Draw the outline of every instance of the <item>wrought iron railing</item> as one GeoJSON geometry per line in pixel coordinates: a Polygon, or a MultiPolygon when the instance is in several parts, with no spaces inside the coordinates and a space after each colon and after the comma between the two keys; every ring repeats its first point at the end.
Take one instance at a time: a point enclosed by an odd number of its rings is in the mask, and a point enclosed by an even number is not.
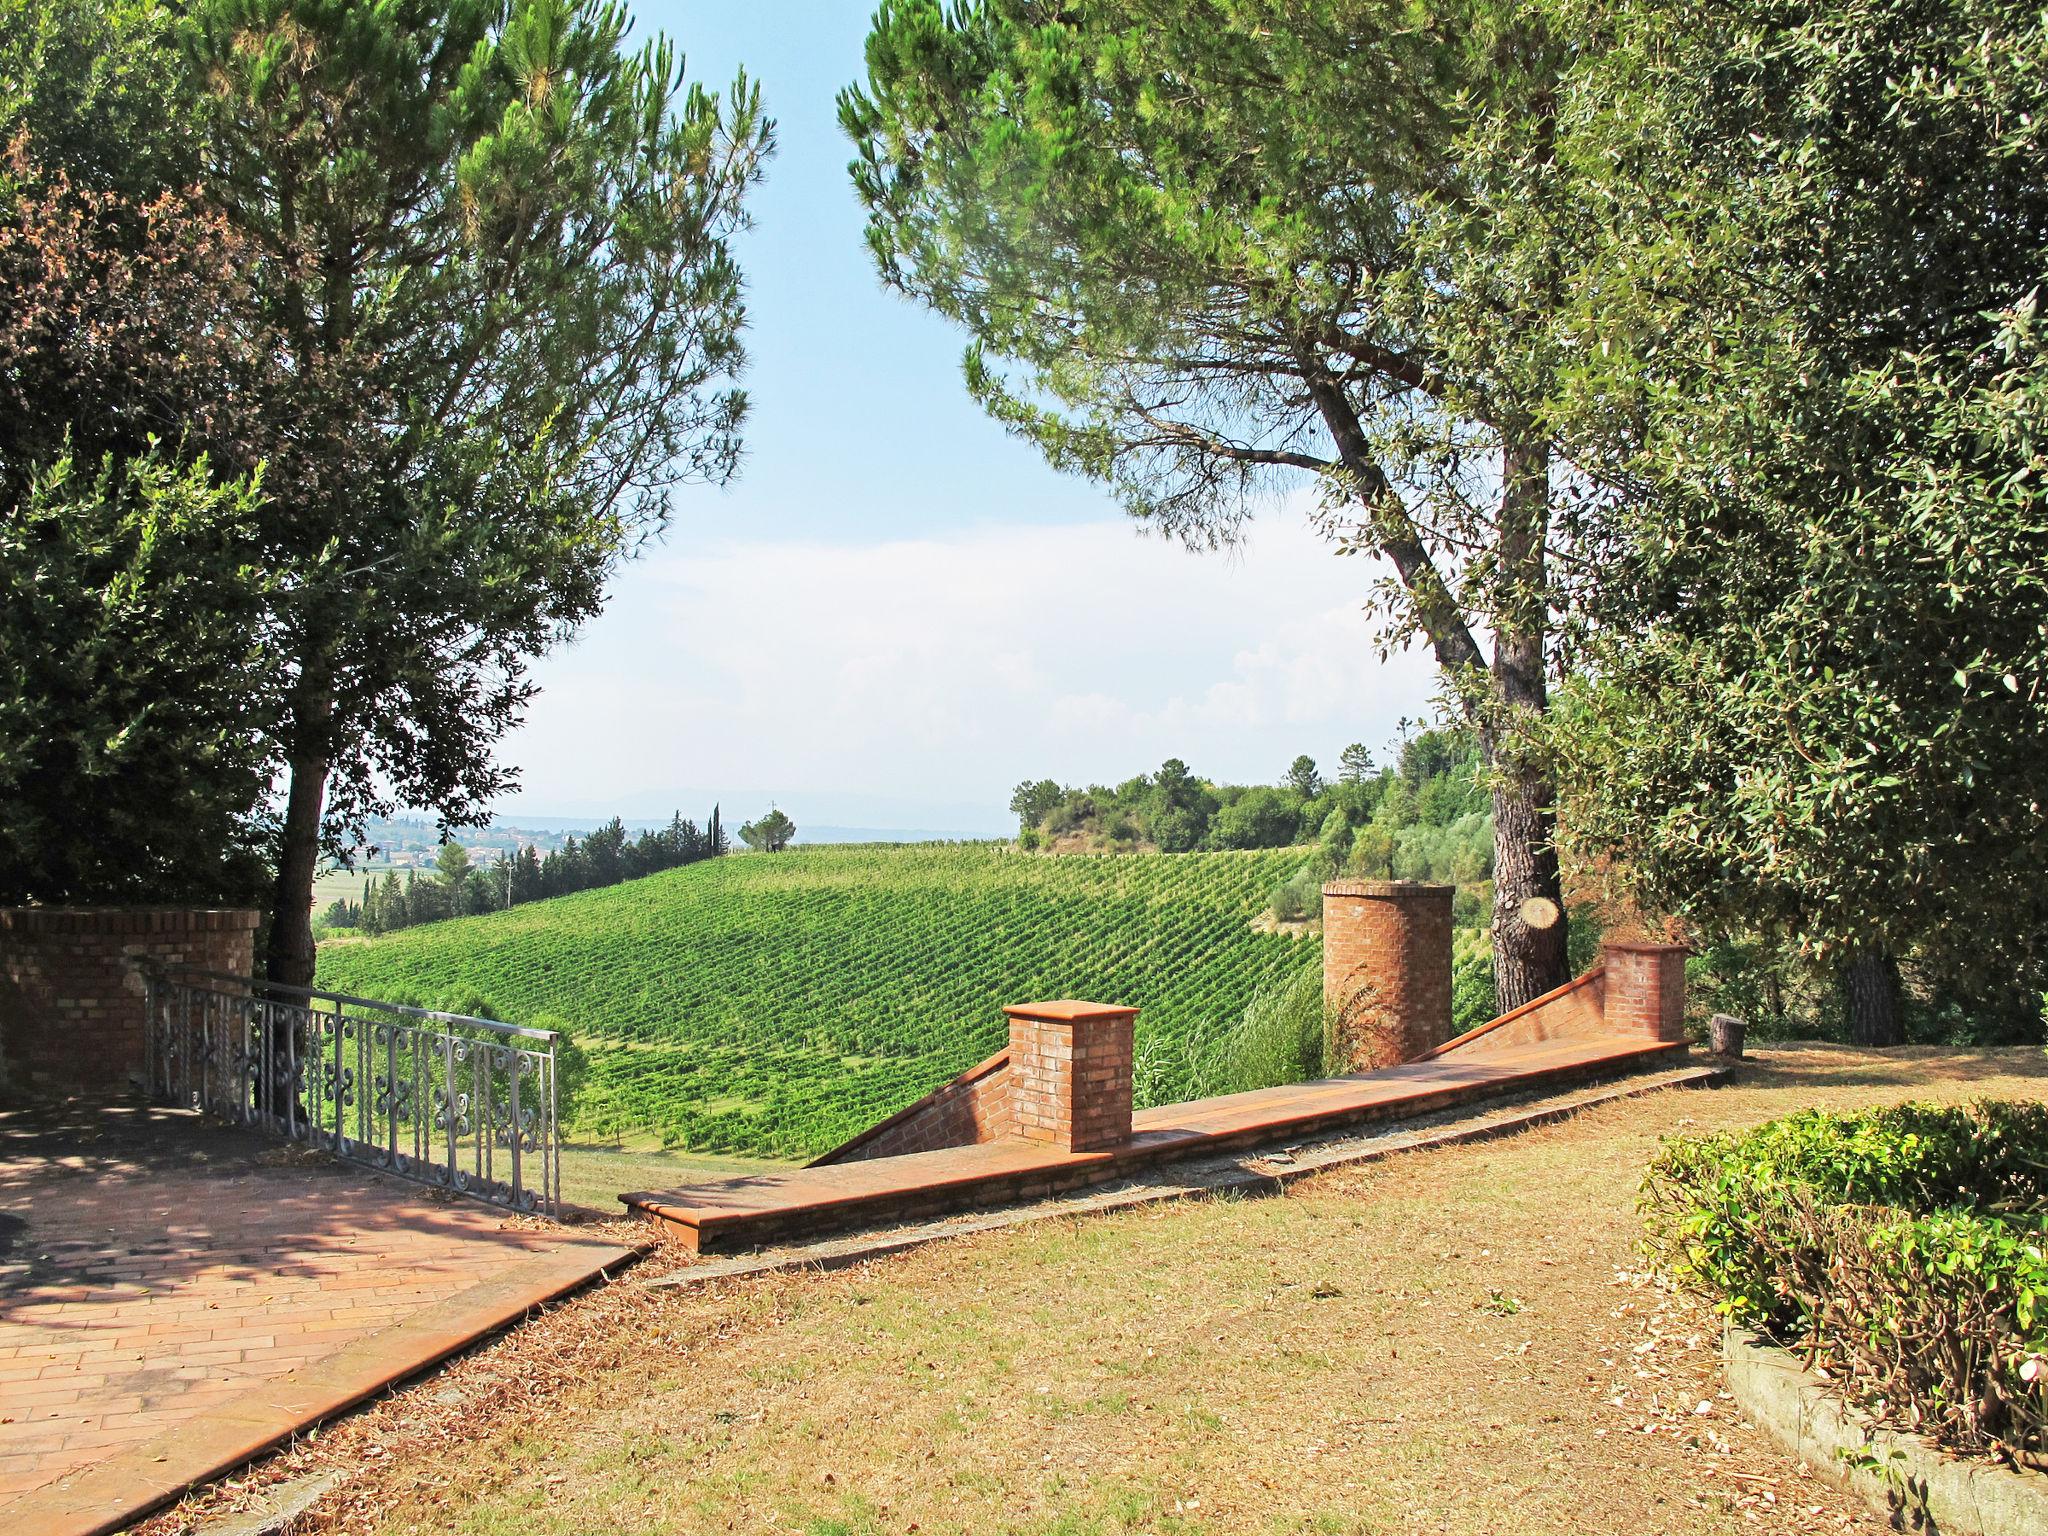
{"type": "Polygon", "coordinates": [[[517,1211],[560,1214],[558,1035],[549,1031],[199,970],[144,971],[148,1020],[146,1071],[151,1096],[272,1132],[350,1162],[517,1211]]]}

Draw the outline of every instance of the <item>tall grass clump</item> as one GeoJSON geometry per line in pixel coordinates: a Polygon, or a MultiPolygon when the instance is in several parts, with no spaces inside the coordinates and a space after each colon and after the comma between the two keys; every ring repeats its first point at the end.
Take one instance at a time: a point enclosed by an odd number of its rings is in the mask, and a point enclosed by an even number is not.
{"type": "MultiPolygon", "coordinates": [[[[1208,1097],[1300,1082],[1324,1075],[1325,1031],[1321,968],[1315,963],[1266,983],[1250,999],[1239,1018],[1219,1033],[1206,1039],[1182,1042],[1183,1059],[1172,1078],[1187,1084],[1190,1097],[1208,1097]]],[[[1169,1076],[1164,1062],[1151,1060],[1141,1041],[1134,1076],[1137,1102],[1142,1106],[1171,1101],[1163,1087],[1169,1076]]]]}

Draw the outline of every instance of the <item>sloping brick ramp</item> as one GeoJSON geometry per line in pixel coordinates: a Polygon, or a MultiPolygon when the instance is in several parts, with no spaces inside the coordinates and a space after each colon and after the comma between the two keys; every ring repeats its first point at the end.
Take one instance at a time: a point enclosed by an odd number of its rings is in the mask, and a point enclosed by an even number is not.
{"type": "Polygon", "coordinates": [[[1726,1064],[1681,1064],[1558,1090],[1541,1089],[1289,1143],[1286,1147],[1231,1151],[1179,1161],[1095,1188],[1049,1198],[816,1237],[737,1255],[709,1257],[637,1283],[654,1290],[694,1289],[722,1280],[795,1270],[826,1271],[871,1261],[943,1241],[1045,1221],[1090,1216],[1148,1205],[1231,1194],[1256,1197],[1281,1193],[1297,1180],[1410,1152],[1494,1139],[1566,1119],[1586,1110],[1648,1094],[1707,1087],[1728,1075],[1726,1064]]]}
{"type": "Polygon", "coordinates": [[[1130,1143],[1111,1151],[1067,1153],[1041,1143],[1003,1140],[935,1151],[707,1181],[667,1191],[623,1195],[625,1205],[657,1221],[665,1236],[694,1252],[727,1252],[856,1226],[914,1219],[956,1210],[1035,1199],[1121,1179],[1150,1167],[1194,1157],[1329,1133],[1370,1122],[1422,1115],[1487,1098],[1675,1065],[1686,1058],[1686,1043],[1605,1036],[1540,1041],[1478,1055],[1441,1057],[1372,1072],[1164,1106],[1136,1114],[1130,1143]]]}

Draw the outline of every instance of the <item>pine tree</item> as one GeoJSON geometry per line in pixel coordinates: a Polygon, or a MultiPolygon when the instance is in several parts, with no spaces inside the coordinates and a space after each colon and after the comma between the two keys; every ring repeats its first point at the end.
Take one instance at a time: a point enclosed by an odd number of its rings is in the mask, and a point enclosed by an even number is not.
{"type": "Polygon", "coordinates": [[[515,904],[540,899],[545,893],[545,881],[543,865],[536,847],[530,843],[520,848],[514,866],[512,880],[512,899],[515,904]]]}
{"type": "Polygon", "coordinates": [[[408,915],[404,893],[395,870],[391,870],[386,873],[379,892],[378,907],[380,931],[394,931],[407,927],[408,915]]]}
{"type": "Polygon", "coordinates": [[[1553,318],[1569,285],[1532,240],[1527,267],[1498,274],[1421,243],[1456,216],[1542,227],[1556,199],[1554,74],[1569,52],[1534,7],[1343,0],[1307,6],[1287,0],[1096,0],[1080,6],[892,0],[877,11],[867,46],[868,80],[841,96],[841,122],[858,147],[853,175],[883,279],[967,330],[966,387],[995,420],[1036,445],[1053,467],[1094,477],[1152,525],[1200,549],[1229,545],[1276,485],[1304,476],[1322,493],[1320,520],[1341,551],[1384,556],[1390,575],[1377,591],[1390,634],[1427,643],[1491,770],[1498,851],[1492,930],[1503,1006],[1514,1006],[1569,979],[1565,921],[1531,916],[1563,911],[1550,788],[1526,740],[1547,709],[1554,579],[1546,562],[1556,519],[1543,387],[1554,350],[1493,354],[1468,338],[1479,317],[1515,342],[1553,318]],[[1465,152],[1474,121],[1507,125],[1488,155],[1465,152]]]}
{"type": "Polygon", "coordinates": [[[530,695],[529,659],[599,611],[618,562],[667,516],[674,486],[727,480],[738,464],[743,298],[730,246],[772,137],[756,88],[742,74],[727,99],[689,83],[666,39],[627,51],[628,11],[603,0],[415,0],[384,6],[313,0],[193,0],[188,17],[206,200],[245,244],[249,308],[292,359],[298,409],[276,412],[264,459],[263,558],[291,595],[276,627],[291,648],[276,677],[285,702],[275,737],[287,778],[266,962],[272,980],[304,984],[313,972],[309,893],[320,856],[394,795],[435,810],[446,826],[475,825],[508,778],[491,753],[530,695]]]}

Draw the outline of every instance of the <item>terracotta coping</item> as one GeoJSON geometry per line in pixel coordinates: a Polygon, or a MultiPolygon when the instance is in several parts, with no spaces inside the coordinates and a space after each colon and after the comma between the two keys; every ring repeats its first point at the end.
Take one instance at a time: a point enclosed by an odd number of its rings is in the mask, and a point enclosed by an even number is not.
{"type": "Polygon", "coordinates": [[[1604,976],[1604,966],[1596,966],[1580,976],[1529,1001],[1422,1054],[1416,1060],[1430,1060],[1481,1037],[1583,987],[1604,976]]]}
{"type": "Polygon", "coordinates": [[[1009,1017],[1054,1022],[1064,1022],[1133,1016],[1139,1011],[1136,1007],[1071,1000],[1005,1006],[1001,1011],[1009,1017]]]}
{"type": "Polygon", "coordinates": [[[1324,883],[1321,893],[1326,896],[1359,896],[1384,899],[1408,896],[1451,896],[1456,893],[1453,885],[1403,880],[1382,881],[1338,880],[1324,883]]]}

